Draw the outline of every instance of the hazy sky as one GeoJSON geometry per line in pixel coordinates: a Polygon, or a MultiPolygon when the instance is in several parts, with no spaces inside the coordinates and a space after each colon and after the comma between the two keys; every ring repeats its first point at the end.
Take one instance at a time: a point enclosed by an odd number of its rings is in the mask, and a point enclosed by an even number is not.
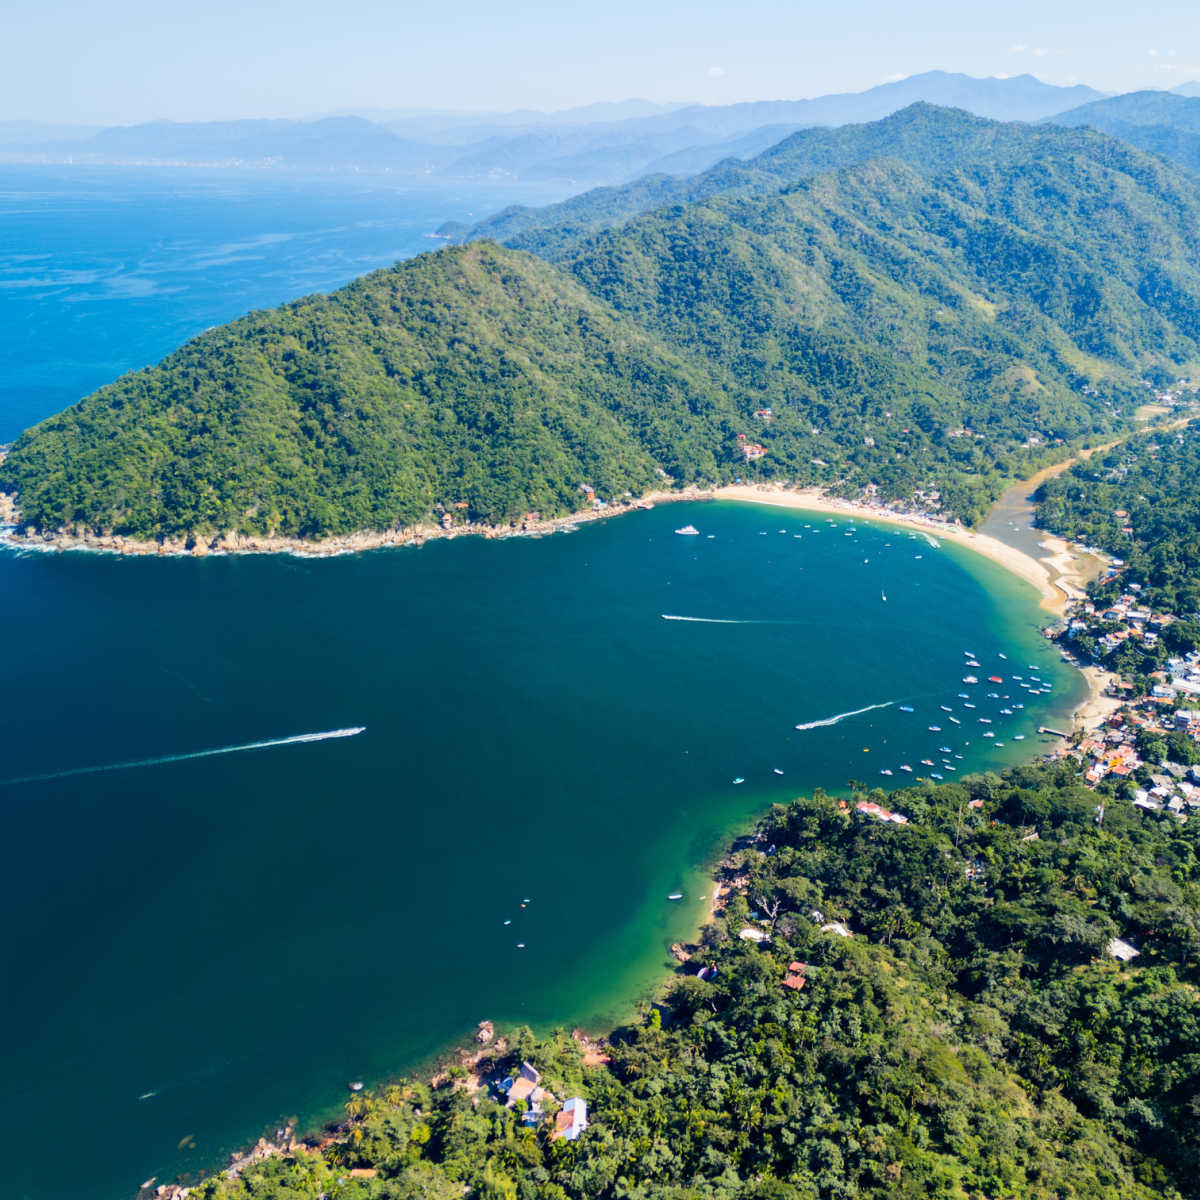
{"type": "Polygon", "coordinates": [[[19,0],[6,8],[0,45],[0,119],[40,119],[108,123],[164,118],[187,120],[247,116],[298,116],[368,108],[543,109],[635,96],[664,101],[691,99],[713,104],[860,90],[893,77],[939,67],[979,75],[1030,72],[1053,83],[1084,82],[1111,92],[1172,85],[1200,77],[1200,11],[1193,0],[1010,0],[986,5],[932,0],[611,0],[581,5],[562,0],[421,0],[191,0],[19,0]]]}

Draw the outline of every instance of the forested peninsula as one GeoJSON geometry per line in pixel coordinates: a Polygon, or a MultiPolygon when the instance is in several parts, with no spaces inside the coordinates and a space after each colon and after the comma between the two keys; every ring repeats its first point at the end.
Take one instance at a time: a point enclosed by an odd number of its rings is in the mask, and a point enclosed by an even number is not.
{"type": "Polygon", "coordinates": [[[1174,378],[1200,357],[1200,203],[1193,180],[1171,165],[1089,130],[999,124],[919,104],[877,124],[796,136],[732,173],[738,186],[722,187],[721,172],[685,203],[526,239],[526,251],[483,240],[421,256],[337,291],[250,315],[197,337],[156,366],[129,374],[20,436],[0,466],[0,490],[15,498],[17,537],[115,536],[213,543],[227,533],[312,540],[436,521],[451,527],[509,526],[532,511],[548,517],[637,496],[652,488],[768,479],[903,502],[928,497],[943,515],[974,522],[1007,480],[1066,452],[1062,446],[1126,426],[1148,379],[1174,378]]]}
{"type": "Polygon", "coordinates": [[[191,1190],[192,1200],[401,1200],[471,1196],[512,1200],[832,1200],[870,1198],[1161,1200],[1196,1196],[1200,1148],[1200,827],[1116,803],[1116,782],[1084,788],[1071,762],[900,790],[886,800],[909,824],[882,823],[861,793],[846,800],[819,793],[776,808],[726,859],[724,904],[657,1006],[613,1033],[601,1053],[562,1032],[540,1039],[516,1029],[430,1082],[406,1081],[352,1098],[338,1129],[191,1190]],[[505,1088],[524,1061],[541,1072],[551,1111],[569,1097],[586,1098],[591,1125],[574,1141],[554,1135],[556,1122],[524,1123],[525,1100],[509,1105],[505,1088]]]}

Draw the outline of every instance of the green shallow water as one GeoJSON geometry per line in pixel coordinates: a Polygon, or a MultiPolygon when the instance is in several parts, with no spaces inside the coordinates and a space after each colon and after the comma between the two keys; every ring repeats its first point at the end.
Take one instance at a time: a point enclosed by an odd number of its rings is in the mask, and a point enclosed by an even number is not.
{"type": "Polygon", "coordinates": [[[1034,591],[972,553],[894,529],[731,503],[673,504],[541,539],[451,541],[324,561],[258,557],[141,561],[90,555],[0,555],[6,706],[0,737],[5,780],[363,725],[362,735],[0,786],[6,820],[1,883],[7,911],[23,914],[5,945],[5,1180],[12,1196],[127,1198],[142,1179],[219,1165],[230,1151],[289,1114],[310,1120],[340,1105],[348,1079],[378,1079],[422,1061],[484,1018],[546,1026],[618,1018],[662,976],[670,941],[686,935],[708,889],[702,868],[728,835],[773,801],[854,778],[897,787],[943,739],[961,753],[959,772],[1030,756],[1042,748],[1035,726],[1062,717],[1084,688],[1040,636],[1034,591]],[[937,706],[958,703],[965,649],[980,655],[978,675],[1040,672],[1056,689],[996,724],[998,749],[966,721],[957,731],[937,706]],[[892,705],[800,732],[794,727],[889,701],[892,705]],[[673,535],[690,520],[702,537],[673,535]]]}

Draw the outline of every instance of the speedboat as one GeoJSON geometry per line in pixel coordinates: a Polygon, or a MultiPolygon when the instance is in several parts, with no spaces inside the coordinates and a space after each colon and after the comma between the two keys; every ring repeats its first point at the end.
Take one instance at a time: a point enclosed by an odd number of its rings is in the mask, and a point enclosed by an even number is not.
{"type": "Polygon", "coordinates": [[[745,782],[744,777],[735,777],[731,782],[735,785],[741,784],[745,782]]]}
{"type": "Polygon", "coordinates": [[[914,707],[907,705],[900,705],[899,710],[903,712],[910,713],[914,712],[914,707]]]}

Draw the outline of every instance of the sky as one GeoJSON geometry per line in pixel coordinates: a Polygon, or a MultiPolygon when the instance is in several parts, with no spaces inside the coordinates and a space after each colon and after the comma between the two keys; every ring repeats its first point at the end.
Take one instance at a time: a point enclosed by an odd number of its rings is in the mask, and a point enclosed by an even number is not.
{"type": "Polygon", "coordinates": [[[583,7],[559,0],[457,0],[449,4],[406,0],[205,0],[184,5],[160,0],[26,0],[7,8],[0,48],[0,120],[43,120],[100,124],[249,117],[304,117],[334,112],[420,108],[466,110],[554,109],[628,97],[721,104],[760,99],[793,99],[855,90],[935,68],[980,75],[1032,73],[1050,83],[1085,83],[1108,92],[1172,86],[1200,77],[1200,13],[1194,0],[1016,0],[978,7],[969,0],[837,0],[611,0],[583,7]]]}

